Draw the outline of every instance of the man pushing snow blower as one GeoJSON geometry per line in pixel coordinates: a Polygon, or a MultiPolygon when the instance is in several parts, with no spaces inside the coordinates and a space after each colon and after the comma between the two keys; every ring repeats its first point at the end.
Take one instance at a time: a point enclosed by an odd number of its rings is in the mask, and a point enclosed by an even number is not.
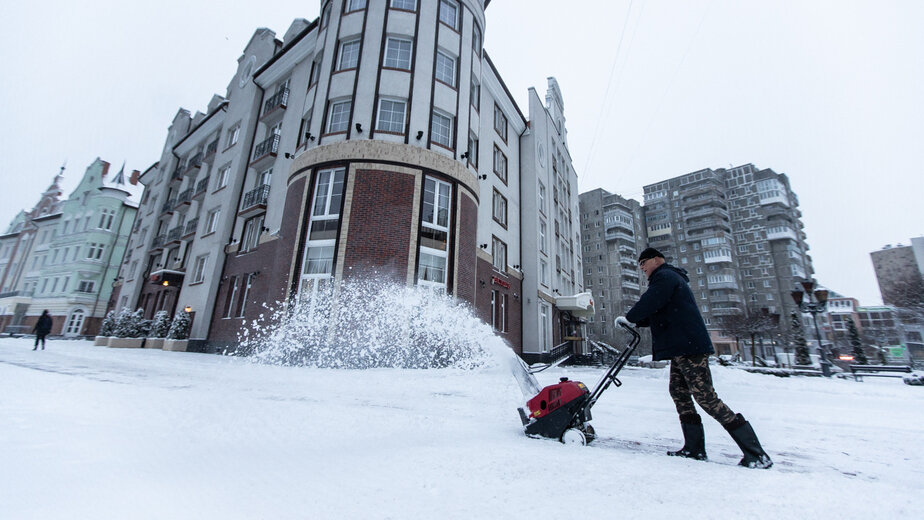
{"type": "Polygon", "coordinates": [[[680,450],[668,452],[669,455],[703,460],[707,459],[702,421],[694,406],[694,400],[726,429],[744,454],[739,464],[751,468],[770,468],[773,462],[762,448],[752,427],[741,414],[735,413],[716,395],[707,358],[714,350],[704,322],[688,284],[689,280],[685,270],[667,264],[663,254],[653,248],[647,248],[639,256],[639,267],[648,277],[649,287],[625,317],[616,318],[616,326],[634,324],[652,329],[652,360],[670,360],[669,391],[678,412],[684,437],[684,445],[680,450]]]}

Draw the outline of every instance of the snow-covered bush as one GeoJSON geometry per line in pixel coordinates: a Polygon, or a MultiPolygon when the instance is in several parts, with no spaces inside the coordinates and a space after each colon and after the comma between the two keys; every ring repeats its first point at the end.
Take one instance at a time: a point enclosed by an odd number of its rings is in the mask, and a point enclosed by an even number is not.
{"type": "Polygon", "coordinates": [[[150,332],[150,337],[157,338],[165,338],[167,335],[171,327],[171,320],[167,311],[161,310],[156,313],[154,317],[150,332]]]}
{"type": "Polygon", "coordinates": [[[116,319],[116,315],[114,310],[109,311],[101,322],[99,333],[98,335],[104,337],[109,337],[114,335],[114,330],[116,319]]]}
{"type": "Polygon", "coordinates": [[[920,386],[924,385],[924,372],[920,371],[915,371],[910,374],[903,376],[903,382],[906,384],[916,386],[920,386]]]}
{"type": "Polygon", "coordinates": [[[119,313],[113,328],[113,336],[121,338],[128,338],[132,337],[133,322],[133,313],[127,308],[123,308],[119,313]]]}
{"type": "Polygon", "coordinates": [[[171,325],[166,339],[186,339],[189,337],[190,323],[190,314],[184,310],[176,315],[171,325]]]}

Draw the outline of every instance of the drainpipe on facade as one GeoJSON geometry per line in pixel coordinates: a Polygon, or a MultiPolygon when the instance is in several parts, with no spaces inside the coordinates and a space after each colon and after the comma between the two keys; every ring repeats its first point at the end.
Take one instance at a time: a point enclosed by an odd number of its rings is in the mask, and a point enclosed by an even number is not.
{"type": "MultiPolygon", "coordinates": [[[[103,273],[103,278],[101,281],[100,288],[97,292],[95,301],[92,309],[90,313],[92,315],[95,311],[99,302],[103,284],[109,278],[108,274],[111,267],[111,263],[113,252],[119,239],[124,221],[125,212],[124,209],[121,213],[117,229],[116,238],[110,248],[106,263],[106,267],[103,273]]],[[[81,326],[81,330],[78,332],[78,336],[86,326],[86,319],[81,326]]],[[[127,237],[126,235],[126,251],[127,249],[127,237]]],[[[123,253],[123,259],[124,257],[124,251],[123,253]]],[[[108,309],[108,303],[107,305],[107,311],[108,309]]]]}

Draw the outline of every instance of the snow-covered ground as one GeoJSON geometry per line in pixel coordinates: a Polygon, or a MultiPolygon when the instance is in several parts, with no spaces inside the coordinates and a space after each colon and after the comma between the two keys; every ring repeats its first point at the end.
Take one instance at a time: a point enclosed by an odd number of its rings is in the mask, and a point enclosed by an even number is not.
{"type": "MultiPolygon", "coordinates": [[[[30,339],[0,339],[0,518],[395,519],[424,518],[504,519],[665,518],[919,518],[924,512],[924,387],[905,386],[899,378],[868,378],[864,381],[812,378],[777,378],[717,366],[712,369],[717,390],[726,403],[749,419],[776,465],[768,471],[736,467],[740,452],[722,428],[708,417],[705,422],[710,463],[663,456],[664,450],[681,446],[681,432],[667,389],[667,369],[625,369],[620,376],[624,386],[607,391],[593,410],[599,439],[587,448],[524,437],[516,410],[523,397],[513,377],[503,369],[457,370],[330,370],[259,365],[244,359],[198,354],[94,347],[83,341],[49,341],[47,350],[32,352],[30,339]]],[[[601,370],[563,366],[540,374],[540,384],[550,384],[564,374],[594,385],[601,370]]]]}

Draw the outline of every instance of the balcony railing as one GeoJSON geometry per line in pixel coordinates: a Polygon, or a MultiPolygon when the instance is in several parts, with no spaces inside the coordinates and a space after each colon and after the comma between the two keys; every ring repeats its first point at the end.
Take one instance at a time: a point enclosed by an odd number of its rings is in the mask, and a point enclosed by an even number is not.
{"type": "Polygon", "coordinates": [[[178,226],[169,230],[167,234],[167,242],[179,241],[183,234],[183,226],[178,226]]]}
{"type": "Polygon", "coordinates": [[[176,206],[179,206],[183,204],[191,202],[193,190],[192,189],[188,189],[178,194],[176,201],[176,206]]]}
{"type": "Polygon", "coordinates": [[[152,244],[152,248],[155,249],[161,248],[164,244],[166,240],[166,235],[161,234],[163,235],[159,235],[154,238],[152,244]]]}
{"type": "Polygon", "coordinates": [[[215,139],[215,140],[208,144],[205,151],[205,155],[202,160],[207,160],[213,157],[217,152],[219,139],[215,139]]]}
{"type": "Polygon", "coordinates": [[[260,205],[265,205],[270,191],[270,186],[264,184],[245,194],[240,212],[246,211],[260,205]]]}
{"type": "Polygon", "coordinates": [[[281,90],[268,99],[265,103],[263,114],[264,116],[276,109],[279,108],[285,109],[289,93],[289,89],[286,88],[281,90]]]}
{"type": "Polygon", "coordinates": [[[185,169],[183,163],[179,163],[176,168],[173,172],[171,176],[171,180],[181,180],[183,176],[183,173],[185,169]]]}
{"type": "Polygon", "coordinates": [[[198,217],[190,220],[186,223],[184,230],[183,236],[187,236],[195,234],[198,225],[199,219],[198,217]]]}
{"type": "Polygon", "coordinates": [[[195,190],[193,196],[195,196],[205,192],[207,188],[210,177],[208,176],[197,182],[195,190]]]}
{"type": "Polygon", "coordinates": [[[200,168],[202,163],[203,154],[200,152],[189,159],[185,172],[187,174],[192,172],[200,168]]]}
{"type": "Polygon", "coordinates": [[[767,230],[767,240],[780,240],[785,239],[798,240],[798,235],[797,237],[796,231],[788,227],[783,226],[779,227],[772,227],[767,230]]]}
{"type": "Polygon", "coordinates": [[[275,134],[256,145],[253,156],[252,163],[255,163],[264,157],[277,154],[280,140],[279,134],[275,134]]]}
{"type": "Polygon", "coordinates": [[[173,200],[169,200],[164,203],[162,207],[162,213],[167,213],[172,212],[175,206],[175,199],[173,200]]]}

